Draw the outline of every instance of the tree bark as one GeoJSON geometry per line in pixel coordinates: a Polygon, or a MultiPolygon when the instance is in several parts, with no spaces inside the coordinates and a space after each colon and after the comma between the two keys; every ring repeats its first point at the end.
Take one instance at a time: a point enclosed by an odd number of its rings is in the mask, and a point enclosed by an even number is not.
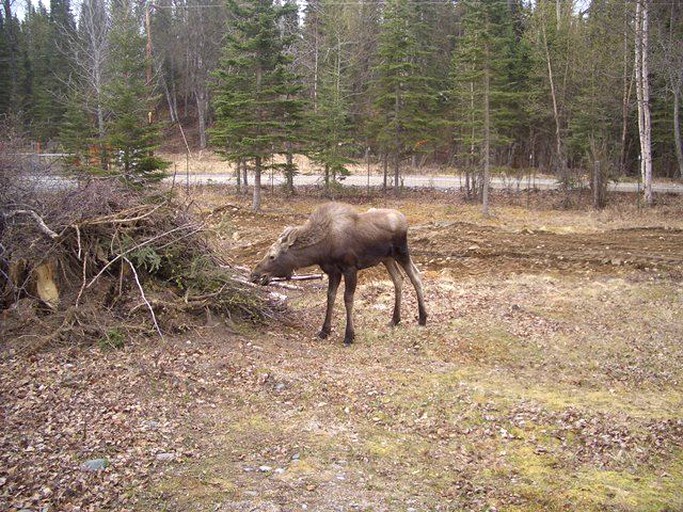
{"type": "Polygon", "coordinates": [[[395,147],[394,149],[395,153],[394,170],[394,192],[397,197],[400,192],[399,186],[400,168],[400,164],[401,142],[400,138],[401,132],[399,119],[400,103],[401,96],[398,86],[395,91],[395,111],[394,111],[396,127],[395,128],[395,138],[394,143],[395,147]]]}
{"type": "Polygon", "coordinates": [[[245,195],[248,194],[249,181],[248,176],[248,167],[247,160],[243,158],[242,163],[242,182],[243,190],[245,195]]]}
{"type": "Polygon", "coordinates": [[[290,195],[294,193],[294,176],[293,153],[293,145],[291,141],[287,141],[286,144],[286,192],[290,195]]]}
{"type": "Polygon", "coordinates": [[[484,155],[482,185],[482,213],[485,217],[489,217],[489,186],[490,164],[491,131],[490,108],[490,71],[487,65],[485,66],[483,78],[484,78],[484,137],[484,155]]]}
{"type": "Polygon", "coordinates": [[[559,172],[563,187],[568,189],[569,183],[567,172],[567,166],[564,154],[561,131],[561,122],[558,104],[551,57],[549,47],[544,20],[542,20],[542,35],[545,55],[553,109],[553,116],[555,124],[555,139],[556,147],[555,149],[559,172]]]}
{"type": "Polygon", "coordinates": [[[199,86],[195,92],[197,110],[199,141],[200,148],[205,149],[207,146],[207,137],[206,133],[208,108],[209,104],[208,92],[204,86],[199,86]]]}
{"type": "Polygon", "coordinates": [[[382,153],[383,176],[383,193],[387,193],[388,179],[388,155],[386,151],[382,153]]]}
{"type": "Polygon", "coordinates": [[[400,195],[400,153],[397,151],[395,155],[394,170],[394,192],[397,197],[400,195]]]}
{"type": "Polygon", "coordinates": [[[630,105],[634,75],[633,70],[629,70],[629,52],[628,45],[630,26],[628,19],[628,9],[626,4],[624,10],[625,15],[623,39],[623,85],[622,108],[622,123],[620,147],[620,152],[619,169],[621,175],[626,175],[628,170],[627,167],[627,154],[629,115],[630,105]]]}
{"type": "Polygon", "coordinates": [[[683,143],[681,131],[680,114],[680,104],[681,94],[679,90],[674,90],[673,120],[674,124],[674,138],[675,150],[678,163],[678,178],[683,178],[683,143]]]}
{"type": "Polygon", "coordinates": [[[146,56],[147,62],[145,63],[146,67],[146,85],[151,87],[153,76],[153,50],[151,28],[150,10],[149,3],[145,2],[145,20],[146,42],[146,56]]]}
{"type": "Polygon", "coordinates": [[[603,178],[600,161],[594,161],[593,176],[592,186],[593,190],[593,209],[603,209],[605,205],[605,188],[603,182],[603,178]]]}
{"type": "Polygon", "coordinates": [[[262,162],[261,157],[255,157],[254,174],[254,182],[253,197],[252,208],[254,212],[259,212],[261,208],[261,180],[262,162]]]}
{"type": "Polygon", "coordinates": [[[174,123],[178,122],[178,115],[176,107],[174,102],[174,98],[168,86],[168,81],[164,78],[162,78],[161,81],[164,91],[164,93],[168,107],[170,123],[174,123]]]}
{"type": "Polygon", "coordinates": [[[236,189],[236,193],[239,194],[241,193],[241,173],[242,161],[241,159],[236,162],[235,167],[236,189]]]}
{"type": "Polygon", "coordinates": [[[635,53],[636,87],[638,102],[638,114],[640,146],[641,150],[640,161],[640,171],[645,203],[649,206],[653,205],[652,184],[651,126],[651,116],[649,102],[648,52],[649,48],[648,34],[649,30],[648,23],[648,0],[638,0],[636,4],[635,37],[635,53]]]}

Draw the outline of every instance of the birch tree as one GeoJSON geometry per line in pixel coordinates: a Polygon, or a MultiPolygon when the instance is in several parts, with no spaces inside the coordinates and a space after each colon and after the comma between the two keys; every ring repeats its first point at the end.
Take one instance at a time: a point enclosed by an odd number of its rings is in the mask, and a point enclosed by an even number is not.
{"type": "Polygon", "coordinates": [[[638,122],[640,146],[640,172],[645,202],[649,206],[653,205],[652,184],[652,168],[651,135],[652,131],[650,105],[649,60],[649,0],[637,0],[635,16],[635,76],[638,112],[638,122]]]}
{"type": "Polygon", "coordinates": [[[107,73],[107,64],[110,57],[111,46],[109,36],[111,28],[111,18],[105,0],[85,0],[81,6],[77,31],[72,34],[72,39],[69,45],[73,52],[74,74],[71,84],[72,88],[71,95],[74,100],[82,104],[83,108],[96,119],[97,132],[99,140],[103,141],[106,135],[105,124],[104,93],[108,78],[107,73]]]}
{"type": "Polygon", "coordinates": [[[190,0],[188,4],[188,18],[185,26],[184,39],[187,50],[187,74],[188,84],[195,100],[200,148],[205,148],[207,144],[207,129],[209,122],[210,84],[210,75],[217,66],[220,55],[222,33],[225,22],[225,9],[212,0],[190,0]],[[201,31],[196,29],[202,27],[201,31]]]}

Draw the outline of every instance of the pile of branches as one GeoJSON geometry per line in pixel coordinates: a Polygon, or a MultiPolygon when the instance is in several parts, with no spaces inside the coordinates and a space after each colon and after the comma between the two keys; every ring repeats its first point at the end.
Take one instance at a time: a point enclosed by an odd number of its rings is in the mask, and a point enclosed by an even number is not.
{"type": "Polygon", "coordinates": [[[54,341],[97,341],[115,345],[135,334],[162,334],[186,330],[210,319],[260,321],[278,314],[280,306],[211,249],[202,224],[192,212],[189,204],[182,204],[167,192],[146,193],[130,190],[115,180],[95,180],[84,184],[64,183],[59,187],[3,198],[0,207],[0,337],[31,336],[42,344],[54,341]]]}

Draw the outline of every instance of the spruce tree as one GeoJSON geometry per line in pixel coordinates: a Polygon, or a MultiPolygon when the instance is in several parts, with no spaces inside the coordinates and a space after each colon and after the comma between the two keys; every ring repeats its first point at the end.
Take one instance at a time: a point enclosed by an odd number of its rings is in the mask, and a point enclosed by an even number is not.
{"type": "Polygon", "coordinates": [[[64,120],[64,116],[67,108],[69,92],[69,83],[73,68],[72,58],[73,54],[70,44],[76,31],[76,25],[69,0],[50,0],[49,31],[50,42],[46,54],[50,71],[50,79],[49,92],[51,99],[49,110],[49,116],[51,120],[51,124],[48,135],[52,138],[57,136],[64,120]]]}
{"type": "Polygon", "coordinates": [[[211,136],[211,143],[229,160],[235,163],[242,161],[250,163],[254,170],[253,210],[260,210],[260,185],[262,171],[272,166],[270,162],[275,154],[286,154],[301,123],[302,104],[297,95],[300,88],[290,67],[291,57],[286,51],[291,43],[291,39],[283,34],[281,21],[296,9],[296,4],[275,5],[272,0],[251,0],[240,2],[228,0],[229,14],[227,40],[216,77],[214,104],[216,120],[211,136]]]}
{"type": "Polygon", "coordinates": [[[514,52],[515,42],[512,19],[507,4],[496,0],[464,0],[463,5],[462,34],[457,43],[451,66],[452,86],[450,92],[453,109],[455,136],[468,156],[469,165],[481,170],[480,188],[484,214],[488,215],[489,177],[494,150],[509,143],[507,128],[514,123],[513,106],[515,101],[514,82],[511,78],[511,63],[514,52]]]}
{"type": "Polygon", "coordinates": [[[374,126],[374,131],[381,150],[392,157],[394,169],[394,190],[398,195],[400,184],[400,166],[403,159],[427,147],[432,132],[434,119],[432,114],[435,95],[432,86],[421,65],[422,54],[417,35],[420,22],[416,15],[413,2],[406,0],[388,0],[381,30],[378,52],[379,60],[374,91],[375,95],[374,108],[377,114],[374,126]]]}
{"type": "Polygon", "coordinates": [[[30,7],[22,24],[22,31],[24,47],[24,69],[22,93],[23,104],[22,109],[27,118],[27,125],[30,126],[31,137],[40,142],[46,141],[53,133],[52,128],[55,124],[55,120],[51,117],[53,100],[50,89],[53,81],[52,70],[49,57],[50,47],[54,45],[51,36],[51,30],[48,12],[42,4],[38,4],[37,8],[30,7]]]}
{"type": "Polygon", "coordinates": [[[110,32],[111,52],[109,63],[109,72],[112,77],[105,90],[105,103],[109,115],[106,125],[106,141],[110,152],[107,160],[109,171],[118,175],[132,185],[161,179],[164,175],[163,170],[168,164],[154,155],[153,151],[158,145],[160,134],[160,128],[154,117],[154,108],[157,98],[153,93],[153,84],[146,82],[146,73],[148,62],[145,52],[146,41],[140,30],[140,21],[133,4],[128,0],[122,0],[114,7],[112,28],[110,32]]]}
{"type": "Polygon", "coordinates": [[[24,58],[24,68],[22,94],[22,111],[26,116],[32,138],[41,143],[53,141],[59,132],[65,111],[68,81],[71,70],[71,63],[68,57],[70,52],[67,46],[75,29],[75,25],[68,0],[51,0],[49,12],[42,3],[35,7],[30,7],[22,24],[22,54],[24,58]]]}
{"type": "Polygon", "coordinates": [[[13,4],[10,0],[3,0],[0,15],[0,88],[0,115],[17,114],[22,110],[20,89],[21,73],[20,45],[21,33],[21,24],[12,10],[13,4]]]}
{"type": "Polygon", "coordinates": [[[86,107],[86,99],[78,90],[74,90],[68,98],[59,136],[61,145],[69,154],[66,160],[68,170],[78,173],[86,171],[97,174],[102,171],[101,162],[98,153],[91,153],[91,148],[98,147],[97,129],[86,107]]]}

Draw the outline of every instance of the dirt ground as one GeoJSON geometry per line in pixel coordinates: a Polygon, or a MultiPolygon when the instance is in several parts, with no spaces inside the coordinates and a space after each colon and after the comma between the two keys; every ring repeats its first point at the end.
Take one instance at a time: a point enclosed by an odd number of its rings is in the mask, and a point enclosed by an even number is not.
{"type": "MultiPolygon", "coordinates": [[[[316,338],[324,312],[325,281],[296,281],[272,290],[289,304],[287,321],[260,326],[226,324],[214,319],[195,331],[161,341],[127,344],[121,349],[61,347],[35,354],[22,353],[20,339],[1,345],[0,384],[3,425],[0,442],[0,510],[60,510],[274,511],[543,511],[548,510],[683,511],[683,211],[683,202],[677,197],[663,197],[653,211],[642,211],[627,197],[600,213],[558,208],[556,195],[496,197],[492,218],[482,219],[477,207],[445,194],[422,192],[397,198],[345,196],[360,207],[399,207],[411,220],[410,245],[423,277],[429,317],[427,327],[417,326],[415,292],[404,286],[403,324],[388,328],[394,296],[390,280],[380,268],[362,272],[356,296],[356,344],[344,348],[342,306],[339,300],[332,335],[324,342],[316,338]],[[111,466],[100,472],[83,472],[82,462],[97,457],[107,458],[111,466]]],[[[301,223],[321,199],[315,195],[265,196],[263,213],[251,213],[248,199],[210,186],[193,192],[218,250],[233,264],[250,268],[285,226],[301,223]]]]}

